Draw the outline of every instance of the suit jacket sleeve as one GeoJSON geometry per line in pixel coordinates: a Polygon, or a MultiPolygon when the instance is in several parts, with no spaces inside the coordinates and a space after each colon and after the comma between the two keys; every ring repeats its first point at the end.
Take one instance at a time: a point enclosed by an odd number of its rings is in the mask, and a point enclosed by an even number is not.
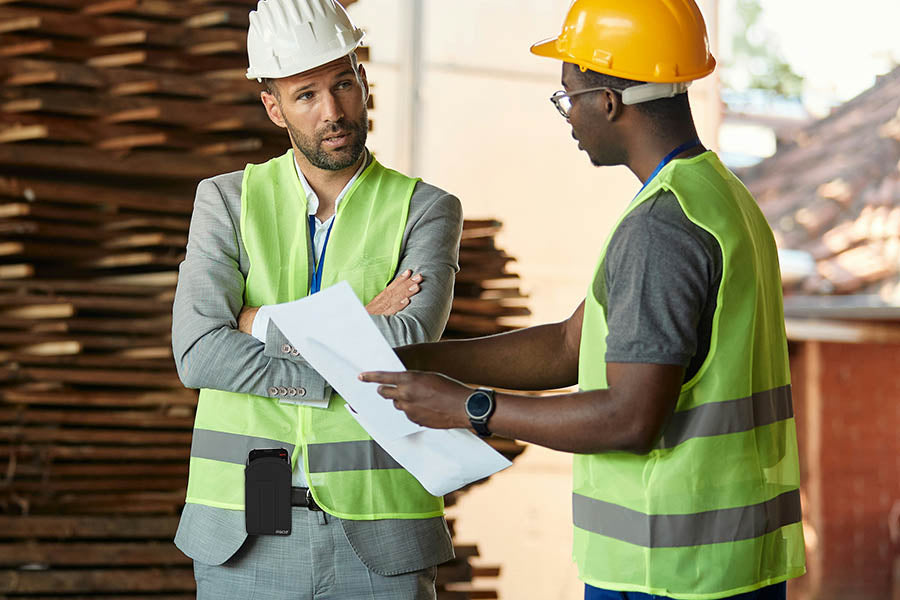
{"type": "Polygon", "coordinates": [[[325,380],[302,359],[288,360],[266,356],[264,344],[237,329],[237,317],[242,307],[247,261],[240,241],[239,222],[240,198],[240,173],[236,173],[205,180],[198,185],[185,258],[180,268],[173,309],[173,350],[177,371],[184,385],[190,388],[206,388],[271,397],[285,397],[285,389],[294,389],[307,399],[321,399],[325,393],[325,380]]]}

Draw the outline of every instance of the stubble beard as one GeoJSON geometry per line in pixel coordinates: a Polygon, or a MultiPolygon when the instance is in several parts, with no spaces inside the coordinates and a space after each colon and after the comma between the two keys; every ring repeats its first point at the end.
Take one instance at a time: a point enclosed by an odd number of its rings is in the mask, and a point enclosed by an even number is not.
{"type": "Polygon", "coordinates": [[[291,123],[285,119],[289,135],[294,145],[306,158],[312,165],[323,170],[338,171],[354,165],[359,159],[363,152],[367,141],[368,125],[367,111],[364,109],[360,118],[355,122],[342,120],[325,127],[318,131],[312,136],[305,136],[291,123]],[[352,139],[349,145],[337,150],[325,150],[322,146],[324,138],[339,132],[350,134],[352,139]]]}

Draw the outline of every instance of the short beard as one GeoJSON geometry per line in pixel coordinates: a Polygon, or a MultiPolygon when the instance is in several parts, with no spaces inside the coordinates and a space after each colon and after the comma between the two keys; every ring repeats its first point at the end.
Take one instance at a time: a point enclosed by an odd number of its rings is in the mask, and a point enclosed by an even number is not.
{"type": "Polygon", "coordinates": [[[363,114],[357,122],[350,122],[343,119],[316,132],[313,137],[302,135],[290,122],[285,120],[289,135],[293,143],[313,166],[324,170],[339,171],[355,164],[363,153],[367,141],[368,125],[367,112],[364,107],[363,114]],[[349,146],[335,152],[328,152],[322,148],[322,142],[324,138],[338,132],[349,132],[355,139],[349,146]]]}

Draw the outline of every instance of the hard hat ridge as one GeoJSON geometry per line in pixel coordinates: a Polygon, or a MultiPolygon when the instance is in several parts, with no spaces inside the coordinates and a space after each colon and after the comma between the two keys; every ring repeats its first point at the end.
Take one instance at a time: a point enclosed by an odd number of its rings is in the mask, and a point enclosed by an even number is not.
{"type": "Polygon", "coordinates": [[[355,26],[341,5],[334,0],[260,0],[256,10],[250,12],[250,24],[247,41],[249,64],[247,75],[249,79],[277,78],[286,77],[312,69],[353,52],[363,39],[365,33],[355,26]]]}

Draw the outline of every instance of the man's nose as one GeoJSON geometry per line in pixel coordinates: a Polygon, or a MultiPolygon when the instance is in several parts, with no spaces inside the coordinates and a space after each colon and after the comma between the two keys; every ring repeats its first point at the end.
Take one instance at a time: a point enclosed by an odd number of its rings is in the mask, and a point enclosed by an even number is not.
{"type": "Polygon", "coordinates": [[[343,108],[335,95],[330,92],[326,92],[322,95],[321,104],[321,118],[327,122],[336,122],[340,120],[344,117],[344,113],[343,108]]]}

